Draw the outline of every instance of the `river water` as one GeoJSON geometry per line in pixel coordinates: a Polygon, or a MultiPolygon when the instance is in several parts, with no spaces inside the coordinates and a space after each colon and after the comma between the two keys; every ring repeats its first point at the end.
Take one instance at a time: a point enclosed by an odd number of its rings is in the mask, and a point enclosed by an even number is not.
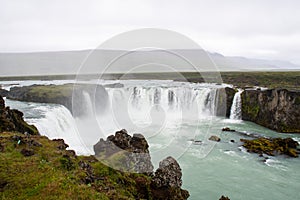
{"type": "MultiPolygon", "coordinates": [[[[124,86],[115,88],[107,87],[102,91],[93,95],[83,92],[81,98],[72,99],[75,104],[84,106],[85,115],[76,115],[76,109],[72,114],[68,109],[61,105],[6,100],[6,105],[24,112],[26,121],[37,126],[42,135],[46,135],[50,138],[62,138],[79,154],[93,154],[93,146],[100,138],[104,138],[118,130],[125,128],[130,134],[138,132],[145,136],[149,144],[153,164],[157,167],[160,160],[170,155],[177,159],[183,171],[183,187],[189,191],[191,200],[219,199],[222,194],[234,199],[253,200],[300,199],[300,159],[282,156],[262,158],[255,154],[247,153],[241,146],[240,138],[251,138],[247,135],[252,133],[272,137],[291,137],[300,142],[300,135],[294,134],[281,134],[257,125],[253,123],[240,120],[241,107],[240,97],[236,96],[232,106],[230,119],[217,115],[216,106],[217,90],[228,85],[182,83],[170,81],[127,80],[121,82],[124,86]],[[207,139],[212,135],[216,135],[221,138],[221,142],[214,142],[207,139]],[[229,127],[242,133],[220,131],[224,127],[229,127]],[[102,98],[100,107],[99,101],[95,101],[98,97],[102,98]]],[[[14,84],[22,85],[43,84],[65,84],[73,81],[17,81],[13,82],[0,82],[8,90],[14,84]]],[[[91,80],[87,83],[97,83],[102,85],[114,83],[117,81],[99,81],[91,80]]]]}

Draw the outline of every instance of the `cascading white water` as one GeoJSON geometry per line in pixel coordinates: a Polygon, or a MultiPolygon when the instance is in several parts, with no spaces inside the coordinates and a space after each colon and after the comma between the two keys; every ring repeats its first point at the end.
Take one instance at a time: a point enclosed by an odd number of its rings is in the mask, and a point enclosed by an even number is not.
{"type": "Polygon", "coordinates": [[[69,110],[65,107],[61,105],[53,105],[49,106],[43,105],[34,108],[36,112],[42,113],[45,117],[37,118],[25,118],[29,123],[35,125],[38,129],[41,135],[45,135],[51,139],[60,138],[64,138],[65,142],[69,145],[70,149],[76,150],[76,153],[81,154],[86,154],[90,153],[85,147],[80,139],[75,120],[69,110]]]}
{"type": "Polygon", "coordinates": [[[233,102],[231,108],[230,115],[230,119],[237,120],[241,120],[242,118],[242,112],[241,108],[242,110],[241,94],[244,91],[242,90],[238,90],[240,91],[236,92],[234,98],[233,97],[233,102]]]}
{"type": "Polygon", "coordinates": [[[137,87],[119,88],[108,88],[109,97],[112,103],[119,104],[123,101],[132,109],[140,110],[138,111],[143,112],[147,112],[149,108],[157,106],[161,106],[164,110],[171,111],[181,111],[184,109],[191,110],[196,108],[192,106],[198,105],[198,113],[205,115],[215,115],[214,111],[215,107],[216,89],[212,88],[199,88],[197,89],[189,87],[184,88],[174,87],[151,87],[135,86],[137,87]]]}
{"type": "Polygon", "coordinates": [[[85,115],[75,116],[77,126],[83,141],[89,149],[101,138],[105,138],[116,131],[125,128],[130,132],[141,132],[147,137],[152,137],[145,134],[145,129],[151,130],[152,134],[166,133],[165,129],[174,128],[179,131],[182,124],[187,124],[192,121],[195,122],[201,119],[216,115],[216,99],[218,86],[206,84],[207,85],[172,82],[155,84],[155,82],[137,83],[132,84],[126,82],[123,87],[112,88],[111,86],[101,90],[99,94],[93,94],[94,89],[82,93],[82,98],[77,97],[76,101],[83,105],[90,111],[92,107],[107,108],[105,109],[93,109],[94,112],[85,111],[85,115]],[[103,101],[100,97],[107,94],[107,101],[103,101]],[[98,100],[94,97],[98,95],[98,100]]]}

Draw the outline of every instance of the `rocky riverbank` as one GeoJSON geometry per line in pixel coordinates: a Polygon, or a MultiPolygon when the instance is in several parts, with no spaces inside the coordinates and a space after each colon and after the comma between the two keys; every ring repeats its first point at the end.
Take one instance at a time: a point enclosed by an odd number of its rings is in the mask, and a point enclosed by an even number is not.
{"type": "MultiPolygon", "coordinates": [[[[21,101],[43,103],[52,103],[64,105],[67,108],[73,113],[78,116],[80,115],[84,115],[86,111],[86,107],[82,105],[84,105],[84,95],[85,93],[92,97],[94,97],[96,102],[103,105],[107,102],[108,95],[106,91],[103,86],[99,85],[83,84],[66,84],[62,85],[35,85],[19,87],[12,87],[6,96],[8,99],[21,101]],[[74,108],[76,111],[74,113],[74,108]]],[[[109,85],[109,87],[115,87],[113,86],[109,85]]]]}
{"type": "Polygon", "coordinates": [[[23,113],[19,111],[14,109],[10,109],[9,107],[5,107],[5,103],[2,97],[0,95],[0,132],[7,131],[14,132],[27,133],[32,135],[36,135],[38,134],[38,130],[33,126],[26,123],[23,118],[23,113]]]}

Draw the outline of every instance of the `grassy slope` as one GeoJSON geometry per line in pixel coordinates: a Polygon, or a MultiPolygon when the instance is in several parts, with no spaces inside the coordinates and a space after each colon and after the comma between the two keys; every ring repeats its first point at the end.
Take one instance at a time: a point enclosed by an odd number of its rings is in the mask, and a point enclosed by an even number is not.
{"type": "Polygon", "coordinates": [[[50,140],[43,136],[30,136],[30,139],[40,143],[43,147],[34,146],[24,143],[19,145],[12,138],[13,134],[26,138],[22,134],[6,132],[0,134],[0,145],[5,148],[2,152],[0,147],[0,198],[3,199],[134,199],[138,196],[136,178],[141,178],[147,183],[149,183],[148,177],[140,174],[133,174],[123,173],[110,168],[97,161],[92,157],[74,156],[67,151],[57,149],[58,143],[50,140]],[[100,179],[88,184],[84,181],[87,175],[85,170],[78,165],[79,161],[84,161],[92,166],[94,175],[100,179]],[[35,155],[27,157],[20,153],[23,148],[27,148],[34,149],[35,155]],[[69,155],[70,159],[66,159],[63,155],[69,155]]]}

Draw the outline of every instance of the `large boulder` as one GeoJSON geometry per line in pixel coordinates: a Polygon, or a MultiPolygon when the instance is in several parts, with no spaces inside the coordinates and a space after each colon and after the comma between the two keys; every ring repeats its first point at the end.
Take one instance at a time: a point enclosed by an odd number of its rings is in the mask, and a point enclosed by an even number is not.
{"type": "Polygon", "coordinates": [[[242,119],[245,120],[250,121],[279,132],[291,133],[295,132],[300,133],[300,111],[300,92],[295,91],[291,91],[284,89],[271,89],[263,91],[257,90],[246,90],[241,94],[242,100],[242,119]]]}
{"type": "Polygon", "coordinates": [[[161,200],[186,200],[189,196],[188,191],[181,189],[182,183],[182,174],[180,166],[174,158],[168,157],[159,163],[159,167],[154,174],[153,171],[153,167],[148,148],[150,147],[142,134],[134,134],[130,136],[125,129],[115,132],[115,135],[111,135],[105,140],[101,139],[98,143],[94,145],[95,156],[102,162],[115,169],[124,170],[137,173],[143,173],[152,178],[148,179],[142,177],[136,178],[136,182],[138,185],[140,198],[144,199],[148,199],[148,190],[150,190],[152,199],[161,200]],[[150,184],[147,183],[150,179],[150,184]]]}
{"type": "Polygon", "coordinates": [[[213,135],[209,138],[209,140],[217,142],[220,142],[221,141],[220,137],[213,135]]]}
{"type": "Polygon", "coordinates": [[[152,173],[153,169],[153,166],[151,162],[151,158],[148,150],[149,146],[146,140],[142,134],[134,134],[131,137],[124,128],[123,130],[118,131],[113,135],[108,136],[106,140],[100,139],[99,142],[94,145],[94,151],[97,158],[111,166],[122,170],[139,173],[152,173]]]}
{"type": "Polygon", "coordinates": [[[188,191],[184,190],[181,189],[182,183],[182,174],[180,166],[174,158],[169,156],[163,160],[159,163],[159,167],[156,171],[151,183],[152,193],[154,199],[159,199],[163,200],[168,199],[186,199],[190,196],[189,195],[188,191]]]}
{"type": "Polygon", "coordinates": [[[182,174],[181,169],[178,163],[174,158],[169,156],[169,157],[166,158],[159,163],[159,168],[156,170],[155,175],[152,181],[153,185],[154,185],[157,187],[181,187],[182,185],[182,179],[181,181],[182,174]]]}

